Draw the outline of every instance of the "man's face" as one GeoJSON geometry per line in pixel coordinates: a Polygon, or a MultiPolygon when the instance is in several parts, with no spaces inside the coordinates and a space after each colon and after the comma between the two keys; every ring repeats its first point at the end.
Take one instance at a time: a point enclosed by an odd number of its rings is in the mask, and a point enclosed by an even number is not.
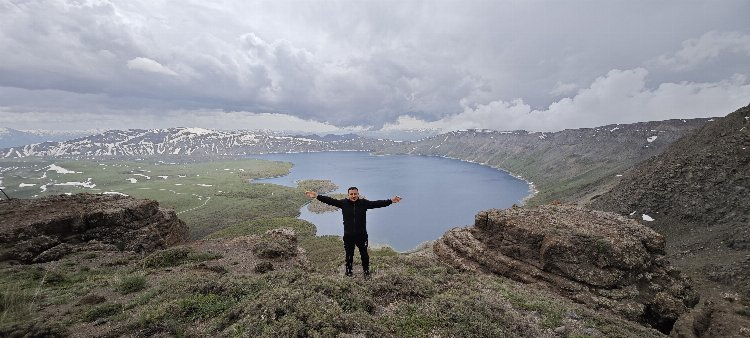
{"type": "Polygon", "coordinates": [[[358,190],[355,190],[353,189],[348,191],[348,199],[353,202],[357,201],[359,198],[359,194],[358,190]]]}

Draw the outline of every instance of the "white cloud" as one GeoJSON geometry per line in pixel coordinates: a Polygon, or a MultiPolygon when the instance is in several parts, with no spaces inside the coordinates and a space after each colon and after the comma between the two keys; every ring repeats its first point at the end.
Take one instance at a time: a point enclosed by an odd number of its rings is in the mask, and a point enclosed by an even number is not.
{"type": "Polygon", "coordinates": [[[205,126],[209,128],[230,130],[231,129],[260,130],[293,131],[305,131],[317,133],[332,133],[345,131],[354,132],[365,130],[361,127],[340,128],[330,124],[311,120],[302,119],[296,116],[286,114],[274,113],[235,112],[215,111],[171,111],[165,119],[168,121],[174,118],[181,118],[185,126],[205,126]]]}
{"type": "Polygon", "coordinates": [[[663,55],[657,60],[661,64],[679,70],[692,68],[698,65],[718,58],[720,54],[730,52],[744,54],[744,56],[750,56],[750,35],[744,34],[737,32],[720,32],[712,31],[702,35],[702,36],[684,41],[681,49],[672,55],[663,55]]]}
{"type": "Polygon", "coordinates": [[[172,70],[156,61],[148,58],[142,57],[137,57],[127,62],[128,69],[137,70],[149,73],[158,73],[168,75],[177,76],[178,74],[172,70]]]}
{"type": "Polygon", "coordinates": [[[471,108],[467,107],[462,113],[435,121],[429,122],[411,117],[402,117],[397,122],[386,126],[388,130],[430,128],[448,130],[483,128],[502,130],[557,131],[568,128],[596,127],[608,124],[671,119],[722,116],[750,103],[750,85],[746,76],[740,75],[714,83],[695,83],[691,82],[671,83],[664,83],[655,88],[651,89],[646,86],[648,71],[642,68],[627,70],[612,70],[605,75],[598,78],[587,88],[580,90],[576,96],[559,100],[543,110],[534,110],[520,98],[509,102],[497,101],[471,108]]]}
{"type": "Polygon", "coordinates": [[[568,94],[575,92],[578,88],[578,85],[574,83],[563,83],[559,80],[555,85],[555,87],[549,93],[556,96],[568,94]]]}

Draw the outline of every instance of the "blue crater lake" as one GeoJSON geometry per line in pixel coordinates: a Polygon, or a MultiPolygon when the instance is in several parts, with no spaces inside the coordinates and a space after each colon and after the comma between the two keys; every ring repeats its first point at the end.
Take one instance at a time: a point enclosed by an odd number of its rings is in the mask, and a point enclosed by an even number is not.
{"type": "MultiPolygon", "coordinates": [[[[403,198],[401,202],[387,207],[369,210],[367,217],[367,227],[370,245],[388,245],[398,251],[407,251],[415,248],[421,243],[437,239],[449,228],[472,225],[477,212],[492,208],[507,208],[515,204],[520,204],[531,191],[528,182],[516,178],[503,171],[480,165],[446,158],[402,155],[374,156],[364,152],[321,152],[307,153],[252,155],[253,158],[294,163],[291,172],[286,176],[256,181],[295,187],[298,180],[317,179],[329,180],[340,187],[334,193],[345,193],[349,186],[358,186],[361,195],[370,200],[388,199],[397,195],[403,198]]],[[[316,214],[311,212],[304,206],[299,217],[316,225],[318,235],[343,235],[343,230],[341,211],[316,214]]]]}

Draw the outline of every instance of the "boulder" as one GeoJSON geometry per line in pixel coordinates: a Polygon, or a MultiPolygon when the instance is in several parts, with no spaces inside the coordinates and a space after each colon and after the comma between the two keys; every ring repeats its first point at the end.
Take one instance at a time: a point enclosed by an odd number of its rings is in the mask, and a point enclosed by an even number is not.
{"type": "Polygon", "coordinates": [[[280,258],[284,258],[284,259],[296,256],[299,254],[299,248],[297,244],[297,236],[293,229],[286,228],[268,230],[252,248],[253,253],[258,257],[271,259],[280,258]]]}
{"type": "Polygon", "coordinates": [[[692,290],[689,280],[665,260],[664,239],[660,234],[634,221],[616,214],[592,210],[570,205],[549,205],[536,207],[516,207],[504,210],[491,209],[476,214],[474,227],[451,229],[434,244],[433,249],[441,259],[461,269],[490,272],[526,283],[533,283],[553,290],[575,301],[599,308],[607,309],[628,319],[650,325],[667,334],[679,316],[694,306],[698,300],[697,293],[692,290]]]}
{"type": "Polygon", "coordinates": [[[0,260],[12,260],[24,263],[42,262],[56,260],[72,252],[83,250],[97,250],[103,248],[112,248],[146,253],[184,242],[188,240],[188,228],[176,215],[174,211],[161,208],[157,201],[117,195],[78,194],[69,196],[63,195],[32,199],[16,199],[0,201],[0,260]]]}

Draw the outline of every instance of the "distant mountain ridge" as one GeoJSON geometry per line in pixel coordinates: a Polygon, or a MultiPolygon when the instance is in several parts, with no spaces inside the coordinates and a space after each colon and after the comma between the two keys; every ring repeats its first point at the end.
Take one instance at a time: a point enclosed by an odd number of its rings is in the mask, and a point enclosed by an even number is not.
{"type": "Polygon", "coordinates": [[[0,149],[5,148],[22,146],[29,144],[46,142],[51,141],[55,142],[69,140],[99,133],[103,131],[97,130],[83,130],[67,131],[45,130],[18,130],[10,128],[0,128],[0,149]]]}
{"type": "Polygon", "coordinates": [[[399,143],[381,151],[387,154],[406,154],[448,157],[482,164],[509,171],[534,183],[540,192],[535,198],[536,203],[543,203],[557,199],[570,202],[585,200],[604,192],[616,182],[617,176],[632,166],[662,152],[668,145],[690,132],[715,119],[709,118],[676,120],[610,125],[594,128],[570,129],[551,133],[519,131],[503,132],[488,130],[462,130],[434,136],[420,141],[399,143]]]}
{"type": "Polygon", "coordinates": [[[327,151],[345,150],[366,151],[380,148],[394,143],[394,141],[369,139],[357,136],[315,138],[300,136],[280,136],[257,132],[212,130],[200,128],[171,128],[167,129],[149,129],[112,130],[99,134],[61,142],[47,142],[16,147],[0,149],[0,156],[6,158],[37,157],[49,157],[53,156],[66,157],[181,155],[203,156],[256,154],[261,153],[327,151]]]}

